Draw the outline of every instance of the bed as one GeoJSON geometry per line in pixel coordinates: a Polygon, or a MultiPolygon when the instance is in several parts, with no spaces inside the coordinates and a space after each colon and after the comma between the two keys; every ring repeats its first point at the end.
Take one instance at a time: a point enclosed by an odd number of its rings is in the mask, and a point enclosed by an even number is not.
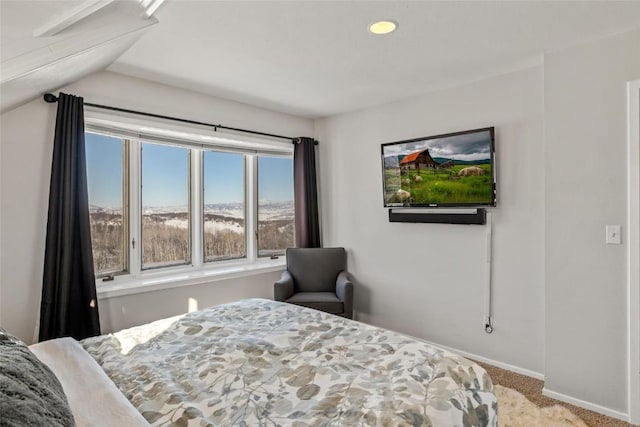
{"type": "Polygon", "coordinates": [[[40,343],[29,348],[53,370],[61,381],[78,425],[95,425],[98,418],[103,426],[114,420],[112,425],[211,426],[497,426],[497,403],[489,375],[473,362],[408,336],[295,305],[260,299],[249,299],[218,306],[78,342],[68,338],[40,343]],[[94,402],[90,402],[90,390],[97,390],[94,402]],[[81,384],[70,384],[75,376],[81,384]]]}

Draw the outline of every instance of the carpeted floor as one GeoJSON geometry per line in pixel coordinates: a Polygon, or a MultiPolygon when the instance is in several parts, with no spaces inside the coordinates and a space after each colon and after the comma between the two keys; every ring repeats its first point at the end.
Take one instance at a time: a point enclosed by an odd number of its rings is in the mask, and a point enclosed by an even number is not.
{"type": "Polygon", "coordinates": [[[486,369],[495,384],[515,389],[536,405],[540,407],[545,407],[559,405],[568,409],[586,423],[589,427],[632,427],[634,426],[626,422],[603,415],[559,401],[547,397],[542,395],[543,381],[532,378],[476,361],[480,365],[486,369]]]}

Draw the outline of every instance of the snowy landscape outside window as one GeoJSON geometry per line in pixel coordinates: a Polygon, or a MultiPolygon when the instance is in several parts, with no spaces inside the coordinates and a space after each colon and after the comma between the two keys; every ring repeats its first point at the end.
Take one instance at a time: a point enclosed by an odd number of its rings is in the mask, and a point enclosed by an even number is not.
{"type": "Polygon", "coordinates": [[[211,145],[142,135],[129,131],[89,125],[86,132],[87,164],[92,242],[96,277],[108,280],[139,276],[194,267],[208,270],[241,264],[263,263],[268,259],[284,255],[286,248],[294,246],[293,149],[287,144],[254,148],[242,139],[237,147],[211,145]]]}

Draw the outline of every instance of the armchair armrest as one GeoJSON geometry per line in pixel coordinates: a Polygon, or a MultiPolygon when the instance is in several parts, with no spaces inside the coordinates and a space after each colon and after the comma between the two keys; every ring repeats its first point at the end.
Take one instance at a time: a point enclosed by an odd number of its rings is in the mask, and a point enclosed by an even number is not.
{"type": "Polygon", "coordinates": [[[344,306],[344,317],[353,318],[353,283],[349,280],[348,273],[343,271],[338,274],[336,285],[336,296],[343,302],[344,306]]]}
{"type": "Polygon", "coordinates": [[[280,280],[274,283],[274,301],[284,301],[292,296],[294,292],[294,286],[293,279],[290,273],[285,270],[282,274],[280,280]]]}

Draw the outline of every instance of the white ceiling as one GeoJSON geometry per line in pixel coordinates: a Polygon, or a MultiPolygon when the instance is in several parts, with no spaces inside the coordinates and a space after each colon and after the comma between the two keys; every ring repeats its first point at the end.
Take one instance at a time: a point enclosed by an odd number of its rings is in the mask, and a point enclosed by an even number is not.
{"type": "MultiPolygon", "coordinates": [[[[137,42],[109,66],[109,70],[292,114],[309,117],[327,116],[411,97],[440,88],[456,85],[539,63],[543,53],[588,40],[640,27],[640,1],[488,2],[484,1],[211,1],[166,0],[154,15],[160,23],[147,29],[137,42]],[[399,22],[399,30],[388,36],[374,36],[367,32],[367,24],[380,19],[390,19],[399,22]]],[[[55,7],[69,2],[37,2],[24,0],[34,11],[29,20],[12,17],[12,28],[6,30],[3,16],[2,42],[3,62],[7,48],[12,54],[30,48],[35,42],[28,36],[55,7]]],[[[3,13],[12,2],[0,0],[3,13]]]]}
{"type": "Polygon", "coordinates": [[[80,79],[91,73],[105,69],[109,65],[131,46],[147,28],[158,23],[156,19],[147,16],[139,2],[115,2],[111,0],[33,1],[14,1],[0,0],[0,111],[5,112],[41,95],[45,92],[53,90],[80,79]],[[52,29],[47,36],[37,37],[33,33],[42,28],[52,29]]]}

